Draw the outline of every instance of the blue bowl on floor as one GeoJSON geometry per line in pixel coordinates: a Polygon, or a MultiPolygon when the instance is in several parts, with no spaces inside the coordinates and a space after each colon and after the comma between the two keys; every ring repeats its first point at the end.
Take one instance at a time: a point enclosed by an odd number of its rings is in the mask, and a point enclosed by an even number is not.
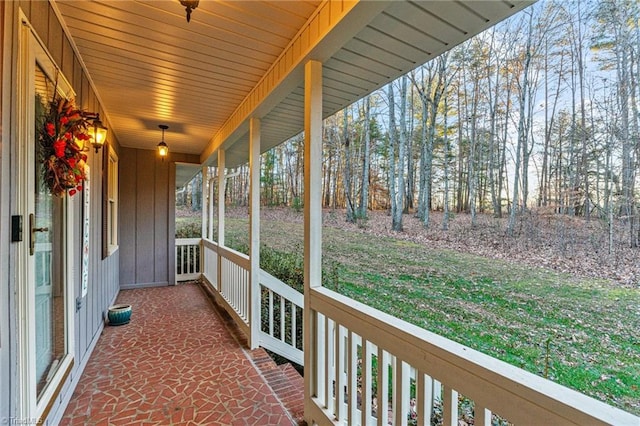
{"type": "Polygon", "coordinates": [[[108,316],[109,324],[114,326],[123,325],[129,323],[130,321],[132,309],[130,304],[118,304],[108,307],[108,316]]]}

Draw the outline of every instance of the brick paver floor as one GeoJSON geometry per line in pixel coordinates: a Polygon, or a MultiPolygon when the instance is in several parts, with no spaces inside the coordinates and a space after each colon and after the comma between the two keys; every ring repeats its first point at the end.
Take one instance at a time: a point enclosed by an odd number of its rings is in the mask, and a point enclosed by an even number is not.
{"type": "Polygon", "coordinates": [[[106,325],[66,411],[61,425],[290,425],[295,424],[263,377],[257,370],[245,351],[234,338],[197,284],[121,291],[116,302],[132,304],[131,323],[119,327],[106,325]]]}

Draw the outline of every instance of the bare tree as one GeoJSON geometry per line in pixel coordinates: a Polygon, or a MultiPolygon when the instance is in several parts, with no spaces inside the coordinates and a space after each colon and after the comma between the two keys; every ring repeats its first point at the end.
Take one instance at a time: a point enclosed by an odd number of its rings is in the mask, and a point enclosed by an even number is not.
{"type": "Polygon", "coordinates": [[[444,107],[443,114],[444,118],[443,129],[443,136],[444,156],[443,160],[444,178],[443,212],[442,229],[447,231],[449,228],[449,177],[450,145],[448,135],[448,96],[446,93],[444,99],[444,107]]]}
{"type": "Polygon", "coordinates": [[[371,131],[370,102],[370,96],[368,96],[363,99],[363,116],[364,114],[363,128],[364,150],[362,158],[362,176],[359,209],[359,217],[366,220],[368,210],[369,190],[370,160],[371,131]]]}
{"type": "Polygon", "coordinates": [[[518,133],[516,152],[512,203],[507,230],[508,235],[513,236],[515,228],[515,221],[519,203],[519,185],[521,161],[522,151],[526,145],[527,141],[526,116],[526,105],[528,90],[529,78],[529,74],[532,56],[533,20],[533,15],[530,11],[528,14],[528,32],[525,49],[523,53],[523,74],[521,82],[519,86],[519,110],[518,133]]]}
{"type": "Polygon", "coordinates": [[[397,183],[395,196],[397,200],[395,214],[392,218],[392,229],[396,231],[403,231],[402,218],[402,214],[404,210],[403,203],[405,199],[405,175],[407,128],[406,109],[407,111],[407,93],[408,79],[406,75],[400,78],[400,125],[398,143],[398,165],[396,169],[396,175],[397,183]]]}
{"type": "Polygon", "coordinates": [[[402,230],[400,219],[399,229],[396,220],[398,212],[401,219],[402,213],[402,206],[398,207],[398,203],[396,179],[396,155],[397,135],[395,111],[395,94],[393,84],[393,82],[387,85],[388,113],[389,119],[388,140],[388,163],[389,161],[388,172],[389,191],[392,223],[392,229],[398,231],[402,230]]]}
{"type": "Polygon", "coordinates": [[[413,84],[420,98],[422,110],[421,133],[420,187],[418,199],[418,217],[422,220],[424,228],[429,226],[429,215],[431,207],[433,152],[436,133],[436,125],[439,106],[444,93],[455,73],[450,71],[447,74],[448,53],[444,53],[432,62],[421,68],[421,80],[417,81],[414,74],[411,75],[413,84]],[[423,74],[426,69],[427,75],[423,74]]]}

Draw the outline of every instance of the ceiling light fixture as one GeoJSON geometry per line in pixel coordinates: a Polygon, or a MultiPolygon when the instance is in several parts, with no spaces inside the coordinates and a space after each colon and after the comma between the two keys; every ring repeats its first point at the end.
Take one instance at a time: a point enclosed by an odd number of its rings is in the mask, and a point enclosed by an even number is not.
{"type": "Polygon", "coordinates": [[[107,128],[103,124],[100,119],[99,113],[84,113],[83,116],[86,119],[93,120],[93,126],[88,126],[87,130],[90,137],[92,146],[95,148],[95,153],[98,153],[99,149],[103,147],[106,141],[107,135],[107,128]]]}
{"type": "Polygon", "coordinates": [[[186,18],[187,22],[190,22],[191,12],[195,9],[196,9],[199,3],[199,0],[180,0],[181,6],[185,6],[186,14],[186,18]]]}
{"type": "Polygon", "coordinates": [[[164,140],[164,131],[169,128],[168,127],[167,125],[159,125],[158,127],[163,130],[162,131],[162,138],[161,142],[157,145],[158,153],[164,162],[164,158],[168,155],[168,147],[164,140]]]}

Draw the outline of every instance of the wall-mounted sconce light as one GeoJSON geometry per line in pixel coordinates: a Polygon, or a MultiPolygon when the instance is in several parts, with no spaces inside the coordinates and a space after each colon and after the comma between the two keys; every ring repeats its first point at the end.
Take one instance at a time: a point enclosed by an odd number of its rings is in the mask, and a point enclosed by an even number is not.
{"type": "Polygon", "coordinates": [[[158,153],[164,162],[164,158],[168,155],[168,147],[164,140],[164,131],[169,128],[168,127],[167,125],[159,125],[158,127],[163,130],[162,131],[162,138],[161,142],[157,145],[158,153]]]}
{"type": "Polygon", "coordinates": [[[99,113],[85,113],[84,118],[91,120],[93,120],[93,125],[88,127],[88,133],[91,138],[91,144],[95,149],[95,153],[98,153],[98,150],[103,147],[106,141],[107,135],[107,128],[103,124],[100,119],[99,113]]]}
{"type": "Polygon", "coordinates": [[[191,12],[195,9],[196,9],[199,3],[199,0],[180,0],[181,6],[185,6],[187,23],[188,22],[190,22],[191,12]]]}

